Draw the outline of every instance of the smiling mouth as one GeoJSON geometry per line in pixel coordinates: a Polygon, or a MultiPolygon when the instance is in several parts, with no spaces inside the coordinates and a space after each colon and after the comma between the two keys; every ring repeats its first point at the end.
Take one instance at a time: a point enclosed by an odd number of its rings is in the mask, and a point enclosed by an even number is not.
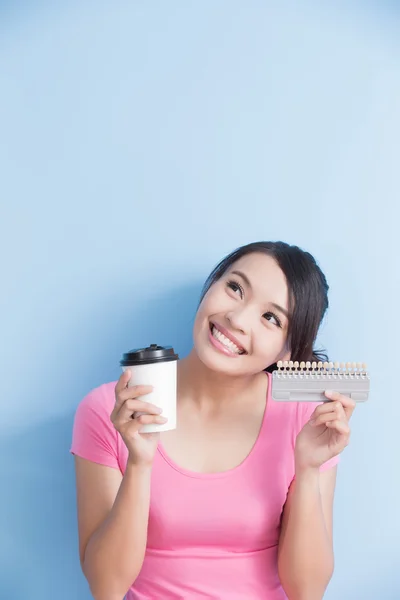
{"type": "Polygon", "coordinates": [[[226,349],[235,354],[239,355],[243,355],[247,354],[243,347],[239,346],[232,341],[228,338],[212,323],[210,323],[210,329],[212,336],[222,344],[226,349]]]}

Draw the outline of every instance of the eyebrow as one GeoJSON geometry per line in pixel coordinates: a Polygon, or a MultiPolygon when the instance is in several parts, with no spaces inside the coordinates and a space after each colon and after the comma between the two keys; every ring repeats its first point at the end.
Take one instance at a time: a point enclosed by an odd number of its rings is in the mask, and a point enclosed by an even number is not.
{"type": "MultiPolygon", "coordinates": [[[[249,279],[243,272],[235,270],[236,271],[232,271],[232,274],[241,277],[247,286],[251,289],[252,287],[249,279]]],[[[276,310],[280,312],[289,320],[289,315],[288,311],[279,305],[275,303],[270,303],[276,310]]]]}

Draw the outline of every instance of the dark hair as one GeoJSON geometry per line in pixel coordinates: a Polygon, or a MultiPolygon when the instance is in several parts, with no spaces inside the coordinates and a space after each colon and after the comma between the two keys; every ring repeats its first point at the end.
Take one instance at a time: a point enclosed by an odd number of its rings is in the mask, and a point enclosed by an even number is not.
{"type": "MultiPolygon", "coordinates": [[[[328,307],[328,293],[329,287],[323,273],[311,254],[294,245],[290,245],[281,241],[275,242],[262,241],[248,244],[237,249],[224,258],[213,270],[207,279],[202,290],[200,302],[213,284],[217,282],[229,269],[234,263],[244,256],[253,253],[261,253],[273,257],[285,275],[289,290],[289,311],[290,315],[287,342],[291,350],[291,361],[327,361],[328,357],[323,351],[314,349],[314,344],[320,325],[328,307]]],[[[276,362],[265,370],[271,372],[277,368],[276,362]]]]}

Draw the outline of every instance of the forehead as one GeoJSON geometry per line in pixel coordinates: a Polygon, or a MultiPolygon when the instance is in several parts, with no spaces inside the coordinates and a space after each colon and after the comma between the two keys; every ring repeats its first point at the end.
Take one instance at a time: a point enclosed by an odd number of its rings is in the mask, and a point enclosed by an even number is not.
{"type": "Polygon", "coordinates": [[[288,309],[289,297],[289,293],[286,279],[284,274],[274,258],[265,254],[257,253],[252,253],[241,258],[230,267],[229,272],[236,271],[240,271],[247,276],[250,281],[253,292],[262,300],[279,304],[288,309]]]}

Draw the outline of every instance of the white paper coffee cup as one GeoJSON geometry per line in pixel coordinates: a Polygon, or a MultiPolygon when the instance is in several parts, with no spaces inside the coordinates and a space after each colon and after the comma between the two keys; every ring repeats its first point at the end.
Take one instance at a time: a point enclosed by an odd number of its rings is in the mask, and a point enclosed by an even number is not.
{"type": "Polygon", "coordinates": [[[176,428],[177,398],[177,362],[179,358],[172,347],[164,347],[153,344],[147,348],[132,350],[124,354],[120,363],[124,372],[128,368],[132,374],[128,386],[145,385],[153,386],[153,390],[150,394],[140,397],[141,401],[150,403],[163,409],[161,415],[169,420],[164,424],[143,424],[139,432],[146,433],[168,431],[176,428]]]}

